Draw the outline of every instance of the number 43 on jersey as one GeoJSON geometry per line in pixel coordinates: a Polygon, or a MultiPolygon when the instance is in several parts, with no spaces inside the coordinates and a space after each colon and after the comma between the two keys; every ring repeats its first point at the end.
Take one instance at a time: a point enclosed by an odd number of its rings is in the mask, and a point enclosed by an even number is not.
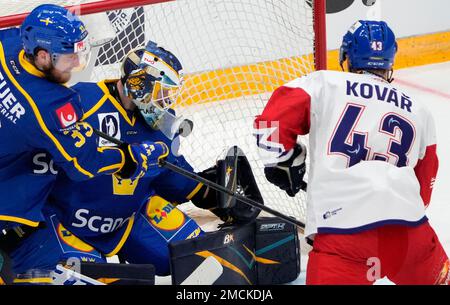
{"type": "Polygon", "coordinates": [[[371,152],[371,148],[366,144],[369,136],[368,132],[361,132],[357,131],[357,125],[365,110],[365,106],[352,103],[348,103],[345,108],[330,140],[328,150],[330,154],[337,154],[346,157],[348,160],[347,166],[350,167],[358,163],[362,160],[378,160],[388,162],[402,168],[408,164],[408,154],[414,142],[415,136],[415,129],[412,123],[398,114],[391,112],[384,114],[380,120],[379,128],[378,132],[386,134],[390,137],[386,152],[371,152]],[[400,137],[398,142],[396,135],[400,131],[400,137]]]}

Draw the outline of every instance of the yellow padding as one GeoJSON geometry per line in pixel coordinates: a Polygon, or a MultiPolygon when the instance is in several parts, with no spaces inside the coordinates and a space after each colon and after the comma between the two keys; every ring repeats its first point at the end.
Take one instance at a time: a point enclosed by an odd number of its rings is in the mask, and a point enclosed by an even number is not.
{"type": "Polygon", "coordinates": [[[398,45],[399,49],[397,55],[396,61],[394,64],[394,69],[399,69],[408,67],[424,65],[441,62],[450,61],[450,32],[442,32],[438,33],[430,34],[420,36],[416,36],[398,39],[398,45]]]}
{"type": "MultiPolygon", "coordinates": [[[[394,64],[393,70],[436,63],[450,61],[450,32],[441,32],[436,33],[397,39],[398,49],[394,64]]],[[[328,69],[331,70],[336,70],[340,71],[341,69],[338,62],[339,50],[332,50],[327,53],[328,69]]]]}
{"type": "Polygon", "coordinates": [[[177,101],[179,103],[183,105],[187,105],[211,102],[222,100],[230,99],[272,91],[279,86],[299,76],[298,71],[305,70],[311,71],[313,66],[313,59],[311,55],[300,56],[233,67],[187,75],[184,78],[183,90],[177,101]]]}
{"type": "Polygon", "coordinates": [[[119,281],[119,278],[99,278],[96,280],[107,285],[119,281]]]}
{"type": "Polygon", "coordinates": [[[17,283],[42,283],[51,284],[53,283],[53,279],[51,278],[44,277],[42,278],[36,278],[24,279],[20,279],[17,278],[12,282],[17,283]]]}
{"type": "Polygon", "coordinates": [[[6,221],[15,222],[33,227],[37,227],[39,224],[39,222],[34,221],[19,217],[4,215],[0,215],[0,221],[6,221]]]}
{"type": "MultiPolygon", "coordinates": [[[[301,71],[313,71],[313,55],[299,56],[245,65],[186,75],[181,93],[177,100],[177,104],[184,105],[199,104],[243,97],[252,95],[272,92],[278,87],[302,75],[301,71]]],[[[398,69],[441,62],[450,61],[450,31],[397,39],[399,48],[394,65],[394,69],[398,69]]],[[[338,60],[339,50],[331,50],[327,52],[328,70],[341,70],[338,60]]]]}

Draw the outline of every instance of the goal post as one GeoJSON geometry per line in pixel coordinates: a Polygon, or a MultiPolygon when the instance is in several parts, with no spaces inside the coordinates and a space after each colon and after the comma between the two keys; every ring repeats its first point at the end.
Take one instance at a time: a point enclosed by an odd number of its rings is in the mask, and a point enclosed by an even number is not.
{"type": "Polygon", "coordinates": [[[315,59],[315,66],[316,70],[327,70],[327,56],[326,33],[326,0],[315,0],[313,6],[314,4],[313,13],[313,25],[315,38],[314,39],[314,43],[315,49],[314,53],[315,59]]]}
{"type": "MultiPolygon", "coordinates": [[[[65,6],[80,15],[100,13],[106,16],[103,22],[109,22],[113,30],[113,40],[95,48],[90,69],[78,80],[93,81],[119,77],[119,63],[129,51],[151,40],[168,49],[178,57],[183,65],[184,83],[175,107],[176,113],[195,122],[193,132],[187,137],[181,139],[180,151],[198,172],[213,165],[218,156],[234,145],[238,145],[248,157],[267,206],[305,222],[306,206],[306,195],[302,192],[292,199],[265,179],[262,165],[257,152],[256,141],[252,133],[253,118],[261,112],[274,89],[291,80],[316,70],[326,69],[325,0],[106,0],[102,1],[88,0],[41,0],[17,1],[11,0],[0,11],[0,29],[20,25],[27,13],[39,4],[52,3],[65,6]]],[[[298,141],[307,142],[303,136],[298,141]]]]}

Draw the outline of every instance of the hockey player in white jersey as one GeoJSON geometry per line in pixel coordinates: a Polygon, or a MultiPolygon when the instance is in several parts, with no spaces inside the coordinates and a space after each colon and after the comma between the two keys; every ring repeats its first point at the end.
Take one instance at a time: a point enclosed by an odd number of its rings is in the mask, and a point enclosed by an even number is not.
{"type": "Polygon", "coordinates": [[[266,178],[292,196],[305,187],[304,183],[306,147],[297,143],[297,136],[309,134],[310,168],[308,174],[306,236],[314,241],[307,268],[307,284],[372,284],[375,280],[386,276],[396,284],[443,284],[449,281],[449,263],[448,258],[426,216],[426,208],[430,202],[431,194],[438,167],[434,121],[425,104],[392,83],[392,68],[397,48],[394,34],[385,22],[360,20],[353,25],[344,36],[340,52],[340,66],[346,65],[348,72],[318,71],[292,81],[279,88],[274,92],[261,115],[257,116],[254,125],[257,142],[266,165],[265,170],[266,178]]]}

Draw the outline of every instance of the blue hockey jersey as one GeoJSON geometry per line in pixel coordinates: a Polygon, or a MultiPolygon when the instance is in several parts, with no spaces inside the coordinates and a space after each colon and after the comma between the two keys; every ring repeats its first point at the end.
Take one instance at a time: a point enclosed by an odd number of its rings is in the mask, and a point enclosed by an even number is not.
{"type": "Polygon", "coordinates": [[[49,153],[55,164],[64,170],[71,179],[84,180],[102,174],[115,172],[122,167],[124,160],[123,154],[118,148],[97,149],[97,138],[88,124],[79,121],[84,115],[83,106],[76,91],[61,84],[54,83],[45,79],[44,74],[25,59],[21,40],[17,29],[0,30],[0,226],[1,230],[9,222],[19,223],[34,226],[43,220],[41,210],[55,178],[50,169],[36,168],[36,164],[42,164],[42,154],[49,153]]]}
{"type": "MultiPolygon", "coordinates": [[[[164,169],[158,176],[142,178],[136,180],[120,179],[114,175],[97,177],[86,181],[73,181],[63,172],[58,173],[54,187],[49,197],[49,203],[46,210],[49,214],[55,215],[64,227],[74,235],[98,249],[103,253],[109,256],[116,254],[125,241],[129,234],[136,214],[149,196],[155,191],[162,197],[172,202],[186,202],[200,189],[201,185],[190,179],[168,170],[164,169]]],[[[156,141],[164,141],[169,147],[173,149],[172,141],[165,136],[162,132],[151,129],[139,113],[134,111],[127,111],[118,100],[111,95],[107,84],[118,80],[95,83],[79,83],[71,88],[79,92],[83,104],[90,104],[84,116],[86,122],[110,136],[127,143],[138,143],[145,140],[156,141]]],[[[167,160],[191,171],[191,167],[182,156],[173,156],[172,149],[167,160]]],[[[99,139],[98,150],[114,147],[114,144],[105,139],[99,139]]]]}

